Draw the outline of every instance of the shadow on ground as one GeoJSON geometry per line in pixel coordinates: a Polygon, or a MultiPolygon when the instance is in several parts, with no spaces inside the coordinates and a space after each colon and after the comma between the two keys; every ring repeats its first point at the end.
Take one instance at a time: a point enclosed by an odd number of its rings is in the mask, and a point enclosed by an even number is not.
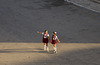
{"type": "Polygon", "coordinates": [[[23,48],[21,49],[0,49],[0,53],[45,53],[47,52],[42,49],[38,48],[23,48]]]}
{"type": "Polygon", "coordinates": [[[32,61],[32,60],[27,63],[28,62],[19,63],[15,65],[41,65],[39,64],[44,65],[44,64],[49,65],[99,65],[100,63],[100,59],[99,61],[100,55],[100,48],[92,48],[90,49],[78,50],[69,52],[65,52],[58,55],[56,55],[52,58],[44,60],[40,59],[40,60],[36,62],[32,61]]]}

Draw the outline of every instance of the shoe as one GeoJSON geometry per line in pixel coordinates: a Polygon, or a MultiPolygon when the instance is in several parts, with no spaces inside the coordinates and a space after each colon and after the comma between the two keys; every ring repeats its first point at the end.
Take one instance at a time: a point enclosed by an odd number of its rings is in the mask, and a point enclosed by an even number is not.
{"type": "Polygon", "coordinates": [[[49,50],[46,51],[49,52],[49,50]]]}
{"type": "Polygon", "coordinates": [[[57,53],[57,51],[54,51],[54,53],[57,53]]]}

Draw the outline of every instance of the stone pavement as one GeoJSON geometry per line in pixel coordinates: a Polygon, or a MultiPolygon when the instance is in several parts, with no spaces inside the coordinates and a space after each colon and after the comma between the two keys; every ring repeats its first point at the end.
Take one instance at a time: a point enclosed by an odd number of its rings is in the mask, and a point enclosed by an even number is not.
{"type": "Polygon", "coordinates": [[[70,2],[82,7],[89,9],[93,11],[98,12],[100,13],[100,0],[64,0],[70,2]]]}
{"type": "Polygon", "coordinates": [[[41,42],[42,36],[38,34],[37,35],[37,31],[44,31],[45,29],[49,31],[50,37],[51,38],[53,30],[59,33],[57,34],[59,38],[62,43],[100,43],[100,14],[94,12],[78,6],[74,6],[76,5],[69,3],[64,5],[62,0],[24,0],[10,0],[4,1],[6,0],[0,0],[0,42],[35,42],[33,43],[41,42]]]}

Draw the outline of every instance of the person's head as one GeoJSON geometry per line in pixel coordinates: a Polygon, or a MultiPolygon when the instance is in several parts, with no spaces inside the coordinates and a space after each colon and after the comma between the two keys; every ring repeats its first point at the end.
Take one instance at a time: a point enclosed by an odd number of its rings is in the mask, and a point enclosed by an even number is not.
{"type": "Polygon", "coordinates": [[[56,35],[57,33],[58,32],[53,32],[53,35],[56,35]]]}
{"type": "Polygon", "coordinates": [[[44,33],[48,33],[47,29],[46,31],[45,29],[44,33]]]}

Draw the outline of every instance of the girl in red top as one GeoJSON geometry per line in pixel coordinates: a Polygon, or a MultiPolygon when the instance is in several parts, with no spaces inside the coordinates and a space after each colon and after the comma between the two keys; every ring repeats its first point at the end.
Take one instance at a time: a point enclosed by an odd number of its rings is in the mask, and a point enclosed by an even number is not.
{"type": "Polygon", "coordinates": [[[42,40],[44,44],[44,50],[45,50],[49,51],[48,44],[49,38],[50,40],[48,32],[46,29],[44,32],[36,32],[43,35],[43,40],[42,40]]]}
{"type": "Polygon", "coordinates": [[[57,46],[56,48],[57,40],[60,44],[60,42],[57,36],[56,37],[57,32],[53,32],[52,40],[51,43],[52,43],[54,48],[54,52],[57,53],[57,46]]]}

